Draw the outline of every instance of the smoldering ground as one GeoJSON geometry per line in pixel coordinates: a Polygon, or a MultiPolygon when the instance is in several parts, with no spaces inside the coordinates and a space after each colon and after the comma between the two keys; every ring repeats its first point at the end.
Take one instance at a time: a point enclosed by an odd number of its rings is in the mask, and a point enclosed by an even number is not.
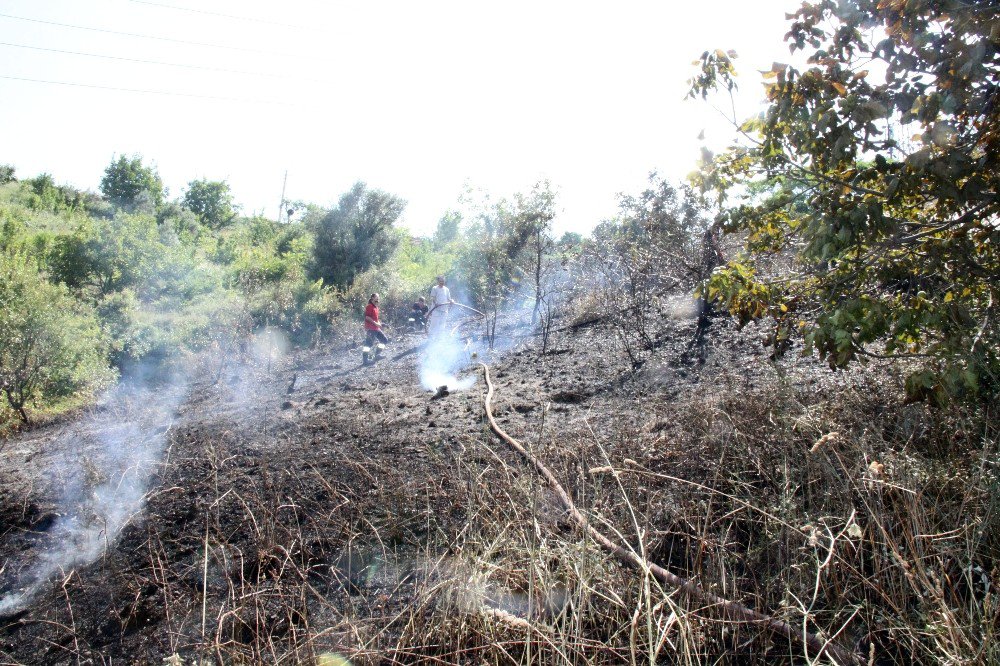
{"type": "Polygon", "coordinates": [[[141,380],[125,381],[107,394],[93,413],[80,421],[64,426],[47,445],[58,452],[45,472],[49,479],[48,509],[35,529],[39,533],[19,560],[7,562],[3,571],[0,615],[15,612],[24,607],[51,578],[97,559],[115,539],[120,531],[141,512],[150,481],[157,471],[177,408],[187,393],[188,381],[185,375],[176,375],[152,384],[141,380]]]}
{"type": "Polygon", "coordinates": [[[261,401],[268,384],[262,379],[279,366],[290,348],[286,335],[278,329],[264,328],[252,336],[241,355],[216,352],[178,360],[164,367],[153,363],[139,364],[82,419],[62,426],[45,444],[55,454],[47,459],[44,475],[48,478],[48,491],[44,493],[42,513],[18,558],[8,560],[0,571],[0,615],[14,614],[32,602],[32,597],[58,575],[65,577],[69,571],[97,560],[115,541],[120,532],[128,523],[141,519],[145,499],[160,470],[172,428],[182,419],[179,408],[189,397],[192,384],[214,374],[216,390],[225,395],[226,410],[219,410],[220,418],[227,410],[243,410],[261,401]]]}

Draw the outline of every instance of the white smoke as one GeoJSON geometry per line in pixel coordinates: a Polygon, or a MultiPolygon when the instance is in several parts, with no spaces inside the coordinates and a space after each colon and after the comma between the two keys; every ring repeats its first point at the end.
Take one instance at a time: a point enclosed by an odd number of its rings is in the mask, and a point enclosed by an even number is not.
{"type": "Polygon", "coordinates": [[[471,338],[465,339],[453,334],[449,333],[429,339],[422,353],[418,369],[420,382],[425,389],[434,390],[445,385],[450,392],[466,390],[476,383],[476,375],[458,376],[461,372],[469,366],[480,352],[479,345],[472,342],[471,338]]]}
{"type": "Polygon", "coordinates": [[[282,329],[275,327],[265,327],[253,335],[251,346],[254,358],[260,365],[270,368],[272,363],[276,362],[287,354],[291,348],[291,344],[286,333],[282,329]]]}
{"type": "Polygon", "coordinates": [[[40,552],[34,553],[34,560],[19,576],[13,590],[0,599],[0,615],[21,610],[54,575],[90,563],[102,555],[121,530],[142,508],[150,479],[160,461],[176,409],[187,393],[187,381],[179,381],[167,386],[145,387],[123,384],[105,398],[103,409],[83,422],[68,427],[51,445],[67,452],[61,463],[52,473],[69,478],[56,501],[56,519],[39,543],[40,552]]]}

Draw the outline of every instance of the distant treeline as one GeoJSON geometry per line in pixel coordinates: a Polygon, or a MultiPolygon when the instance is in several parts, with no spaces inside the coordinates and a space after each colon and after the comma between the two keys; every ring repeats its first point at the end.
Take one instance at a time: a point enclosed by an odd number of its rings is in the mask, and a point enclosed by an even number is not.
{"type": "Polygon", "coordinates": [[[107,165],[97,194],[58,184],[49,173],[18,181],[14,167],[0,166],[0,392],[0,422],[82,403],[136,364],[161,363],[187,353],[211,348],[228,349],[264,326],[279,327],[297,344],[311,344],[355,321],[370,293],[381,291],[389,320],[403,318],[411,301],[428,290],[437,274],[459,274],[453,283],[464,298],[477,305],[505,296],[526,272],[531,237],[540,242],[545,254],[579,252],[583,237],[568,233],[558,245],[549,237],[555,200],[548,183],[541,183],[529,194],[468,207],[471,212],[446,211],[431,238],[414,238],[397,224],[407,202],[358,181],[330,208],[302,201],[288,205],[296,212],[286,222],[241,214],[225,181],[192,180],[180,198],[168,201],[158,171],[138,156],[120,156],[107,165]]]}

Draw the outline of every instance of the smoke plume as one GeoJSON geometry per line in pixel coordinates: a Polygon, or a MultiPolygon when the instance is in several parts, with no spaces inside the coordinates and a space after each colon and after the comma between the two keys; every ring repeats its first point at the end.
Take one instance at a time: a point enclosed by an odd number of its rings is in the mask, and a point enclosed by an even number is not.
{"type": "Polygon", "coordinates": [[[54,498],[56,518],[40,541],[35,552],[27,554],[27,567],[19,573],[12,590],[0,599],[0,615],[19,611],[58,573],[63,575],[72,568],[90,563],[102,555],[121,530],[142,508],[150,479],[159,465],[176,409],[187,392],[187,380],[154,387],[122,384],[105,398],[101,410],[83,422],[67,426],[51,445],[66,453],[51,473],[61,480],[66,479],[58,496],[54,498]]]}

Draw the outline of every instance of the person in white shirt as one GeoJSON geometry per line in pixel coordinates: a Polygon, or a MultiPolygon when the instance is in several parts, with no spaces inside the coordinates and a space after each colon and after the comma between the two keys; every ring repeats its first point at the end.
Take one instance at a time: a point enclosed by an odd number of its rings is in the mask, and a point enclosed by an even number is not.
{"type": "Polygon", "coordinates": [[[431,288],[430,299],[430,307],[428,329],[429,336],[433,338],[441,336],[445,334],[447,329],[447,324],[450,307],[453,302],[448,288],[445,284],[445,277],[440,274],[437,278],[437,285],[431,288]]]}

